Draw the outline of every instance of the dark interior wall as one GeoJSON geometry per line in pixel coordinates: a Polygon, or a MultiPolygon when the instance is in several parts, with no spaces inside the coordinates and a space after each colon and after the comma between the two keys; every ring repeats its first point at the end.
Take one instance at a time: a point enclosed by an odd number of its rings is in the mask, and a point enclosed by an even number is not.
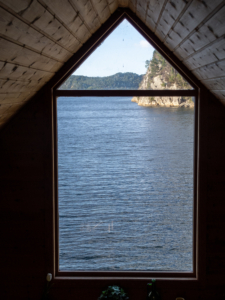
{"type": "MultiPolygon", "coordinates": [[[[48,219],[52,199],[51,154],[52,150],[51,135],[51,100],[41,97],[30,102],[19,113],[0,133],[0,166],[1,228],[2,233],[1,244],[1,299],[40,299],[44,285],[49,263],[49,256],[47,251],[51,224],[48,219]]],[[[168,289],[161,290],[164,299],[169,300],[181,295],[188,299],[223,299],[224,288],[225,254],[225,236],[224,232],[225,224],[225,171],[225,107],[211,96],[202,100],[202,108],[200,117],[201,127],[200,135],[201,143],[200,156],[204,171],[201,180],[201,201],[205,204],[202,212],[201,237],[202,241],[206,246],[202,255],[204,266],[203,282],[201,287],[182,290],[183,295],[178,292],[168,284],[168,289]]],[[[102,286],[92,282],[88,289],[79,283],[65,287],[55,284],[51,291],[52,299],[96,299],[102,286]]],[[[146,295],[145,284],[134,283],[133,288],[128,290],[133,299],[145,299],[146,295]]]]}
{"type": "Polygon", "coordinates": [[[1,282],[3,290],[4,299],[40,299],[46,275],[46,230],[46,204],[49,199],[49,192],[51,192],[51,180],[48,175],[48,171],[51,159],[51,143],[49,137],[49,111],[47,111],[48,106],[43,97],[26,105],[23,109],[0,134],[0,171],[1,215],[1,227],[2,231],[1,246],[1,282]]]}
{"type": "MultiPolygon", "coordinates": [[[[215,285],[225,285],[225,107],[215,100],[215,102],[209,98],[207,110],[208,112],[206,120],[207,131],[206,140],[206,146],[207,164],[206,168],[207,178],[207,185],[205,188],[206,192],[204,202],[206,206],[206,253],[207,261],[206,265],[207,281],[207,285],[209,288],[212,282],[215,285]]],[[[225,289],[224,291],[224,298],[225,300],[225,289]]]]}

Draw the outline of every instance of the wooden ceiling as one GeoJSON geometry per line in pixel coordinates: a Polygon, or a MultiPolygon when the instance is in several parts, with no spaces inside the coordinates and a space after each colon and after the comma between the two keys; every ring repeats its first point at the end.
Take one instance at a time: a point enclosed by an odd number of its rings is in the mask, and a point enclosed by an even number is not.
{"type": "Polygon", "coordinates": [[[225,0],[121,0],[0,0],[0,126],[4,125],[35,93],[51,79],[54,75],[111,15],[119,7],[129,7],[183,63],[219,100],[225,104],[225,0]]]}

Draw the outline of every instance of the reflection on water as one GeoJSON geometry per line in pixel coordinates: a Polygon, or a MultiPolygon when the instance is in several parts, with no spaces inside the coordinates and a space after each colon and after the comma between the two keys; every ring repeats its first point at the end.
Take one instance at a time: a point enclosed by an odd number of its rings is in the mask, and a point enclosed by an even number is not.
{"type": "Polygon", "coordinates": [[[59,261],[61,270],[179,270],[192,271],[192,230],[193,194],[193,110],[182,108],[145,108],[131,102],[131,98],[120,98],[58,98],[58,161],[59,183],[59,230],[60,234],[59,245],[59,261]]]}

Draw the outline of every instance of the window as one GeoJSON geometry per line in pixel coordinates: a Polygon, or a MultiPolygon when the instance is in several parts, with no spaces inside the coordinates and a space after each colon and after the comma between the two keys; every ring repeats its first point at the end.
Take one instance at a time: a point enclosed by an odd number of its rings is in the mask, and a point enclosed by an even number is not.
{"type": "MultiPolygon", "coordinates": [[[[182,157],[183,150],[187,145],[181,144],[179,138],[171,144],[171,136],[187,134],[179,130],[172,132],[171,135],[158,136],[158,143],[152,147],[151,138],[145,140],[144,146],[153,152],[137,166],[137,159],[141,152],[137,151],[140,137],[136,134],[134,144],[137,148],[133,151],[134,159],[129,156],[129,143],[125,148],[120,148],[120,141],[126,138],[122,135],[117,135],[123,126],[117,122],[110,123],[108,118],[109,106],[106,106],[104,117],[98,110],[93,113],[89,108],[97,103],[101,106],[118,101],[123,106],[126,100],[137,108],[136,103],[131,103],[131,99],[144,107],[146,103],[154,107],[156,103],[169,101],[175,103],[179,97],[188,97],[187,102],[195,97],[195,111],[197,107],[197,89],[187,83],[188,78],[183,74],[184,78],[173,69],[161,89],[159,84],[152,90],[146,84],[145,89],[139,89],[129,85],[127,89],[114,85],[109,88],[108,84],[92,81],[91,85],[85,78],[76,82],[75,90],[70,76],[64,83],[60,81],[54,91],[55,98],[54,103],[58,119],[55,124],[58,131],[58,140],[55,144],[55,149],[58,149],[58,173],[56,180],[57,207],[56,212],[56,233],[61,228],[60,236],[56,235],[56,275],[61,276],[68,274],[75,276],[98,276],[103,273],[118,277],[156,277],[156,271],[158,277],[185,277],[196,278],[196,221],[194,217],[188,225],[184,222],[187,215],[192,216],[196,215],[196,199],[192,202],[193,206],[188,206],[182,193],[181,189],[190,185],[194,195],[196,187],[191,184],[195,168],[188,169],[184,176],[180,171],[174,155],[165,159],[160,142],[168,139],[166,147],[171,146],[182,157]],[[177,234],[181,231],[179,226],[189,227],[187,237],[181,235],[177,238],[168,239],[170,230],[175,230],[177,234]],[[161,240],[154,244],[154,240],[160,238],[155,232],[154,224],[160,224],[153,218],[157,215],[158,220],[162,219],[161,229],[165,234],[160,236],[161,240]],[[114,162],[110,156],[113,151],[113,156],[121,156],[117,162],[124,173],[117,174],[118,170],[114,168],[114,162]],[[179,260],[175,250],[183,243],[183,261],[179,260]],[[99,142],[99,135],[105,135],[105,150],[99,142]],[[105,174],[100,178],[104,183],[98,186],[98,173],[105,174]],[[71,207],[70,198],[77,200],[76,207],[71,207]],[[73,251],[68,251],[69,247],[77,250],[73,252],[74,262],[69,256],[73,251]],[[174,228],[172,223],[173,219],[181,218],[174,228]],[[161,185],[161,191],[154,192],[159,181],[161,185]],[[173,89],[173,84],[177,80],[180,89],[173,89]],[[158,156],[158,164],[154,165],[150,162],[158,156]],[[179,207],[182,203],[182,216],[178,217],[179,207]],[[141,169],[139,176],[135,179],[131,177],[138,174],[137,168],[141,169]],[[151,225],[149,217],[146,213],[146,207],[151,214],[151,225]],[[169,196],[165,192],[169,185],[171,192],[169,196]],[[133,262],[129,260],[128,252],[134,257],[133,262]],[[75,169],[79,166],[81,171],[78,176],[75,169]],[[76,125],[71,125],[71,119],[76,120],[76,125]],[[174,207],[171,211],[167,209],[166,205],[174,207]],[[86,144],[81,145],[84,141],[83,137],[85,132],[86,144]],[[70,140],[69,150],[65,140],[70,140]],[[115,131],[109,131],[114,123],[115,131]],[[174,188],[179,180],[178,190],[174,188]],[[175,200],[169,203],[167,197],[175,200]],[[58,218],[58,208],[62,208],[58,218]],[[73,231],[73,235],[68,235],[68,231],[73,231]],[[71,159],[75,152],[76,160],[71,159]],[[154,184],[148,183],[155,178],[154,184]],[[149,198],[156,200],[149,203],[149,198]],[[186,265],[187,257],[191,258],[186,265]],[[96,153],[93,148],[100,149],[96,153]],[[135,202],[133,197],[137,191],[135,202]],[[136,214],[133,219],[129,216],[136,214]],[[67,110],[67,117],[63,114],[67,110]],[[93,240],[97,241],[93,247],[93,240]],[[107,253],[105,260],[103,253],[107,253]],[[163,246],[164,253],[160,252],[163,246]],[[122,262],[126,263],[120,268],[122,262]],[[57,109],[64,106],[63,110],[57,109]],[[150,238],[152,243],[147,243],[150,238]],[[83,106],[83,110],[77,106],[83,106]],[[106,199],[110,201],[105,204],[106,199]],[[118,220],[114,221],[116,215],[118,220]],[[160,211],[158,205],[160,201],[160,211]]],[[[163,56],[156,52],[149,64],[156,74],[147,74],[151,77],[160,77],[157,68],[165,63],[163,56]]],[[[147,116],[149,110],[143,110],[141,119],[143,127],[151,121],[153,126],[155,116],[147,116]]],[[[189,135],[193,134],[190,126],[189,119],[194,123],[192,115],[184,110],[185,129],[189,129],[189,135]]],[[[163,109],[157,111],[165,121],[164,113],[168,108],[163,109]]],[[[122,111],[113,116],[122,121],[122,111]]],[[[129,15],[122,15],[131,22],[129,15]]],[[[174,122],[174,115],[169,115],[174,122]]],[[[177,128],[177,122],[175,126],[166,128],[177,128]]],[[[127,139],[133,140],[133,135],[127,139]]]]}

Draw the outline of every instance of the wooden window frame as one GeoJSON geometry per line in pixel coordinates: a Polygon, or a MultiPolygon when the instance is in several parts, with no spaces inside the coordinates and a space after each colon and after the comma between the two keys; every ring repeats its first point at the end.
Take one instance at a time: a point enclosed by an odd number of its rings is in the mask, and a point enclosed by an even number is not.
{"type": "Polygon", "coordinates": [[[205,221],[204,218],[204,206],[202,199],[204,195],[203,189],[200,184],[202,175],[201,171],[204,161],[200,159],[199,155],[201,147],[200,129],[201,125],[200,111],[203,103],[202,99],[206,92],[204,87],[194,76],[166,47],[149,29],[136,15],[126,8],[119,8],[83,46],[77,52],[57,74],[51,82],[48,94],[51,99],[52,121],[52,165],[53,185],[51,214],[50,218],[52,226],[48,249],[48,255],[49,259],[48,268],[52,272],[54,281],[59,282],[73,282],[76,280],[85,284],[93,280],[100,282],[125,282],[135,280],[144,282],[152,278],[157,278],[166,286],[172,280],[175,285],[179,282],[179,287],[186,286],[191,282],[200,285],[204,282],[205,266],[204,255],[205,239],[200,235],[204,230],[205,221]],[[195,97],[194,161],[194,186],[193,205],[194,209],[193,222],[193,272],[176,272],[160,271],[156,272],[142,271],[59,271],[58,218],[58,179],[57,168],[58,164],[57,157],[57,97],[81,97],[84,96],[98,96],[113,97],[122,96],[126,97],[131,96],[154,97],[158,96],[165,97],[182,96],[195,97]],[[58,90],[58,88],[110,34],[124,19],[127,19],[136,29],[184,78],[193,88],[192,90],[58,90]]]}

